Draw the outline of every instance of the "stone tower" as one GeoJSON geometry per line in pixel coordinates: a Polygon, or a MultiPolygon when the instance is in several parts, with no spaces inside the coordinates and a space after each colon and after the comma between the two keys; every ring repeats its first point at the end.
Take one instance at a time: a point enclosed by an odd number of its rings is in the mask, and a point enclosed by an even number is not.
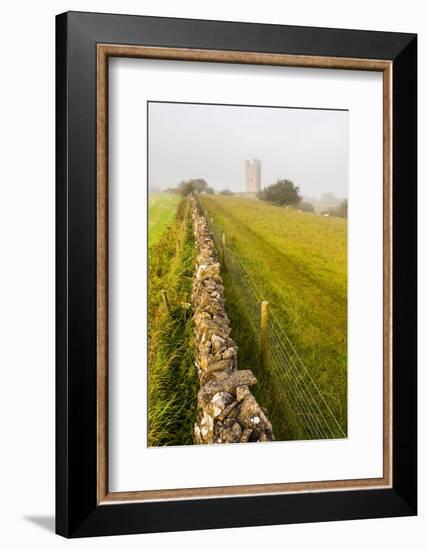
{"type": "Polygon", "coordinates": [[[255,159],[247,160],[245,162],[245,173],[246,193],[258,193],[261,189],[261,160],[255,159]]]}

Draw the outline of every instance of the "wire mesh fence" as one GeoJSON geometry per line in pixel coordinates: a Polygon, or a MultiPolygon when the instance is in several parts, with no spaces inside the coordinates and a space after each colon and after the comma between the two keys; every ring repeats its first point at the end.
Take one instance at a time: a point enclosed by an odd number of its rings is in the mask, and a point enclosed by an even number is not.
{"type": "Polygon", "coordinates": [[[277,315],[269,307],[267,328],[260,328],[267,323],[265,318],[262,324],[262,304],[267,298],[238,254],[233,244],[216,226],[205,207],[201,205],[214,239],[222,267],[227,271],[241,305],[240,309],[245,311],[247,320],[251,327],[256,346],[259,350],[263,369],[263,380],[259,381],[267,386],[269,391],[277,392],[291,439],[333,439],[346,437],[346,433],[337,419],[295,347],[286,333],[277,315]]]}

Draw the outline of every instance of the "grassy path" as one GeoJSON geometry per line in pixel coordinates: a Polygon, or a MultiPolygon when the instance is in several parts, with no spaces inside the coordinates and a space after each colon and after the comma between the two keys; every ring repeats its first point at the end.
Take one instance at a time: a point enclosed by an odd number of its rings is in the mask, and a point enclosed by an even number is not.
{"type": "MultiPolygon", "coordinates": [[[[204,196],[203,201],[216,227],[226,234],[231,247],[242,261],[280,322],[340,423],[346,431],[347,403],[347,220],[323,217],[275,206],[259,201],[234,197],[204,196]]],[[[240,350],[240,357],[248,362],[254,361],[254,354],[251,349],[250,329],[244,319],[248,315],[237,300],[230,277],[224,273],[228,311],[240,350]]],[[[269,405],[277,419],[276,435],[282,431],[281,408],[277,401],[269,405]]],[[[267,402],[269,396],[261,395],[260,400],[267,402]]],[[[281,385],[281,380],[274,380],[275,384],[281,385]]],[[[269,392],[269,388],[264,387],[263,393],[269,392]]]]}
{"type": "Polygon", "coordinates": [[[163,193],[151,193],[149,196],[148,223],[149,247],[156,243],[162,235],[168,226],[169,226],[173,223],[177,209],[181,199],[179,195],[161,192],[163,193]]]}

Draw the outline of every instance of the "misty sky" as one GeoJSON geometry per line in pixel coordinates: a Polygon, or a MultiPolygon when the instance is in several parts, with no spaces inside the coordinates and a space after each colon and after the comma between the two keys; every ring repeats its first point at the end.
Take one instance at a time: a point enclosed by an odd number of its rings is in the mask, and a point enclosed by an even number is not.
{"type": "Polygon", "coordinates": [[[299,186],[303,195],[318,198],[323,193],[329,191],[340,197],[347,197],[348,167],[348,112],[341,111],[183,104],[150,102],[149,107],[149,186],[158,188],[175,187],[180,181],[195,178],[203,178],[217,191],[226,188],[236,192],[245,191],[244,159],[254,157],[260,159],[262,164],[262,187],[275,183],[277,179],[290,179],[299,186]]]}

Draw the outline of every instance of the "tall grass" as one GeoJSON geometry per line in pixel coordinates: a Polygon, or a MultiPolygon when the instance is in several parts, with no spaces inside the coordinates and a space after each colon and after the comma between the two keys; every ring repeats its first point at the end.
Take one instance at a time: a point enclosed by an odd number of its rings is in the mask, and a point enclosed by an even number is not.
{"type": "Polygon", "coordinates": [[[166,229],[155,245],[149,247],[149,280],[148,299],[149,321],[148,376],[148,446],[192,444],[192,429],[196,414],[196,399],[198,388],[198,380],[195,366],[191,318],[190,300],[195,257],[195,250],[188,201],[184,199],[179,205],[175,219],[170,227],[166,229]],[[166,291],[168,306],[163,302],[162,291],[166,291]]]}

